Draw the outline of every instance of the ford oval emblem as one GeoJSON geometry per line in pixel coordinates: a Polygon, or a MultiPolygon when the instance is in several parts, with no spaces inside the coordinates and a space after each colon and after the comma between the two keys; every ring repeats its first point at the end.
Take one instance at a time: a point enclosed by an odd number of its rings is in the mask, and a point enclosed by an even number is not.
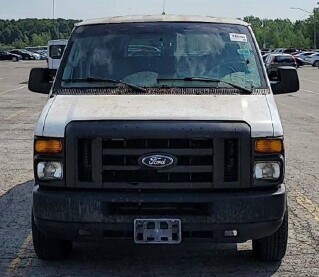
{"type": "Polygon", "coordinates": [[[167,154],[148,154],[140,158],[140,164],[144,165],[144,166],[156,169],[161,169],[168,168],[172,166],[177,163],[177,158],[171,155],[167,154]]]}

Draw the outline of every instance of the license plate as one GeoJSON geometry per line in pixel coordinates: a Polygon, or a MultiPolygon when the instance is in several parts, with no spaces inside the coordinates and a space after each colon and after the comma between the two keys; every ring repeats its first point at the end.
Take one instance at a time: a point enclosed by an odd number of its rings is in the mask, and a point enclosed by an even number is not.
{"type": "Polygon", "coordinates": [[[135,219],[134,222],[134,239],[135,243],[140,244],[178,244],[182,241],[181,234],[181,220],[177,219],[135,219]]]}

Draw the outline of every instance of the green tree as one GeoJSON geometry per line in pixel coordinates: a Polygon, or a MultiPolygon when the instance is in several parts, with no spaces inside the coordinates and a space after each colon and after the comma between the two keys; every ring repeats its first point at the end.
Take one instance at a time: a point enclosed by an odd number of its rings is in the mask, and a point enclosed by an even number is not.
{"type": "MultiPolygon", "coordinates": [[[[271,20],[250,16],[243,18],[246,22],[250,23],[260,47],[266,46],[268,48],[288,47],[299,48],[312,48],[314,44],[314,19],[317,23],[317,44],[319,48],[319,9],[317,9],[314,16],[313,15],[306,19],[293,22],[287,19],[279,19],[271,20]]],[[[60,18],[54,20],[50,19],[31,19],[9,20],[0,20],[0,43],[1,47],[16,47],[22,48],[26,46],[31,46],[46,45],[48,40],[55,39],[68,38],[75,24],[79,20],[68,20],[60,18]]]]}
{"type": "Polygon", "coordinates": [[[12,47],[18,48],[22,48],[27,46],[31,46],[46,45],[48,40],[62,38],[68,38],[72,30],[74,25],[79,20],[67,20],[59,18],[55,20],[49,19],[31,19],[9,20],[0,20],[0,40],[1,48],[12,47]]]}

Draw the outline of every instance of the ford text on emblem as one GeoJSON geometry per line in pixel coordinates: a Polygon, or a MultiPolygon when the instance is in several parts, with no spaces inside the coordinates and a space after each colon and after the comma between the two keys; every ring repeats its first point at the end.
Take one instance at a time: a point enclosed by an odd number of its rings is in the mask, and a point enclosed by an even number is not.
{"type": "Polygon", "coordinates": [[[177,161],[177,159],[173,156],[165,154],[150,154],[145,156],[144,156],[140,159],[140,163],[145,166],[156,169],[162,169],[170,167],[176,163],[177,161]]]}

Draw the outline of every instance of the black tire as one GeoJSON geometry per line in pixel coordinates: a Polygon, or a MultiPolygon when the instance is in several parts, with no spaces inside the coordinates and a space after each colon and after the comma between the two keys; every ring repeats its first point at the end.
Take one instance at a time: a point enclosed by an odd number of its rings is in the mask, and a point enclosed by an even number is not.
{"type": "Polygon", "coordinates": [[[12,59],[10,59],[14,62],[17,62],[18,60],[18,58],[16,57],[12,57],[12,59]]]}
{"type": "Polygon", "coordinates": [[[72,242],[70,241],[57,238],[44,234],[39,230],[35,224],[33,214],[32,215],[32,230],[33,242],[34,250],[37,255],[39,259],[49,261],[66,259],[72,251],[72,242]]]}
{"type": "Polygon", "coordinates": [[[30,59],[29,56],[25,56],[25,60],[29,60],[30,59]]]}
{"type": "Polygon", "coordinates": [[[260,260],[268,262],[277,262],[282,260],[286,253],[288,238],[288,209],[286,212],[282,224],[278,230],[272,235],[261,239],[253,240],[253,249],[254,253],[260,260]]]}
{"type": "Polygon", "coordinates": [[[313,65],[315,67],[319,67],[319,60],[318,60],[314,62],[313,65]]]}
{"type": "Polygon", "coordinates": [[[273,72],[270,72],[269,76],[268,76],[270,81],[276,80],[277,78],[277,73],[272,71],[273,72]]]}

